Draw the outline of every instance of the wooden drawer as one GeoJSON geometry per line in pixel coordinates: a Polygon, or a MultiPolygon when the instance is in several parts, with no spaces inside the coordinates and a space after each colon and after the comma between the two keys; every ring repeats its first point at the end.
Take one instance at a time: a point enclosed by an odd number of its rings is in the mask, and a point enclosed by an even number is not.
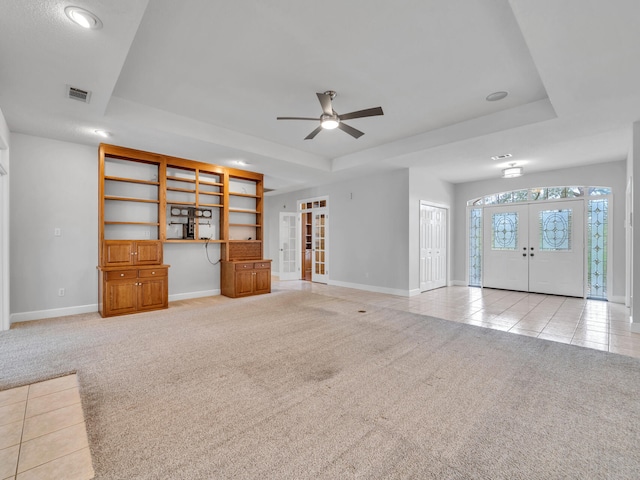
{"type": "Polygon", "coordinates": [[[156,269],[143,269],[139,270],[138,278],[145,278],[160,277],[167,276],[168,272],[168,268],[158,268],[156,269]]]}
{"type": "Polygon", "coordinates": [[[269,269],[271,266],[271,262],[255,262],[254,264],[254,268],[257,269],[269,269]]]}
{"type": "Polygon", "coordinates": [[[254,264],[253,262],[250,262],[246,263],[235,263],[235,270],[245,270],[252,269],[254,268],[254,264]]]}
{"type": "Polygon", "coordinates": [[[106,280],[110,280],[127,279],[137,278],[137,270],[122,270],[118,271],[111,271],[105,272],[106,280]]]}

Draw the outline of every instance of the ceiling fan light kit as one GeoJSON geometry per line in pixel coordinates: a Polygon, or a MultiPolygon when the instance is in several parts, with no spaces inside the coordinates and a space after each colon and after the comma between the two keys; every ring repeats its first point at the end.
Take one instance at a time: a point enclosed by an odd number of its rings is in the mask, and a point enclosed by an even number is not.
{"type": "Polygon", "coordinates": [[[306,120],[319,121],[320,125],[307,136],[305,140],[313,139],[322,129],[332,130],[337,128],[347,133],[356,139],[365,134],[364,133],[344,123],[344,120],[383,115],[382,107],[377,107],[356,111],[341,115],[336,112],[332,106],[332,101],[337,95],[335,91],[330,90],[323,93],[316,93],[323,112],[319,118],[305,117],[277,117],[277,120],[306,120]]]}

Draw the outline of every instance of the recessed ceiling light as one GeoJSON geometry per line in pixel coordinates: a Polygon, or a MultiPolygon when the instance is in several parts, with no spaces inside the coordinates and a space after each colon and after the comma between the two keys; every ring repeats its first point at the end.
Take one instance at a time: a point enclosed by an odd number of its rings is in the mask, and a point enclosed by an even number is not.
{"type": "Polygon", "coordinates": [[[74,6],[69,6],[65,8],[65,13],[69,19],[78,25],[84,28],[89,29],[100,29],[103,25],[101,21],[97,16],[90,12],[82,8],[74,6]]]}
{"type": "Polygon", "coordinates": [[[508,94],[508,92],[504,91],[497,91],[487,95],[486,100],[489,101],[497,101],[505,98],[508,94]]]}
{"type": "Polygon", "coordinates": [[[496,161],[499,160],[503,160],[509,158],[510,158],[514,155],[510,154],[503,154],[501,155],[492,156],[491,159],[492,160],[496,161]]]}
{"type": "Polygon", "coordinates": [[[105,130],[100,129],[96,129],[95,131],[94,129],[94,133],[105,138],[107,138],[111,137],[112,134],[109,132],[105,130]]]}
{"type": "Polygon", "coordinates": [[[234,164],[240,166],[246,166],[250,165],[249,163],[243,160],[237,160],[233,161],[234,164]]]}

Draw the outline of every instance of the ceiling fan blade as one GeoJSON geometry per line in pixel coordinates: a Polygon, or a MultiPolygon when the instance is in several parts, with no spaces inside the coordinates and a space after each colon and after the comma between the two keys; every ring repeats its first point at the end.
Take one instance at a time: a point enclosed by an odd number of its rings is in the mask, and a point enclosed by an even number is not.
{"type": "Polygon", "coordinates": [[[317,118],[303,117],[277,117],[277,120],[311,120],[318,121],[320,120],[316,117],[317,118]]]}
{"type": "Polygon", "coordinates": [[[381,107],[373,107],[375,108],[363,109],[365,110],[356,111],[341,115],[338,116],[342,120],[346,120],[358,118],[374,116],[383,115],[383,111],[381,107]]]}
{"type": "Polygon", "coordinates": [[[317,93],[317,96],[322,107],[323,113],[327,115],[333,115],[333,111],[330,94],[329,95],[325,93],[317,93]]]}
{"type": "Polygon", "coordinates": [[[338,126],[338,128],[349,134],[355,138],[357,139],[358,138],[365,134],[364,133],[352,127],[341,122],[340,122],[338,126]]]}
{"type": "Polygon", "coordinates": [[[321,130],[323,130],[322,126],[318,126],[315,130],[310,133],[306,138],[305,136],[305,140],[313,139],[321,130]]]}

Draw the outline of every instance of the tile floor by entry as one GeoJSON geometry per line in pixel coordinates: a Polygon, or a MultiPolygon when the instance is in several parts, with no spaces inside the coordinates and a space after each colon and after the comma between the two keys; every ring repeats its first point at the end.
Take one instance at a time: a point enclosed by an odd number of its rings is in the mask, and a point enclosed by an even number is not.
{"type": "Polygon", "coordinates": [[[23,480],[31,479],[46,480],[50,479],[87,480],[94,477],[83,412],[81,407],[77,376],[73,374],[0,392],[0,480],[10,479],[23,480]]]}
{"type": "Polygon", "coordinates": [[[629,318],[629,311],[624,305],[610,302],[522,292],[456,286],[436,289],[411,297],[403,297],[302,281],[273,281],[273,289],[289,289],[307,291],[361,303],[365,309],[367,305],[395,309],[498,330],[640,358],[640,333],[632,333],[629,318]]]}

